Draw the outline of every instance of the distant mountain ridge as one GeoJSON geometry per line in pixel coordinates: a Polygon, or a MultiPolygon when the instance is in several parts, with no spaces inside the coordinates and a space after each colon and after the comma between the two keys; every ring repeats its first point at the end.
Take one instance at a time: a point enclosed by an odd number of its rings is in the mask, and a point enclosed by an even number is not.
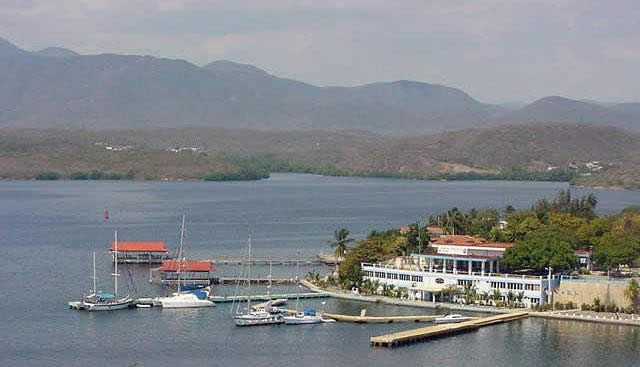
{"type": "Polygon", "coordinates": [[[441,85],[405,80],[373,83],[354,87],[319,87],[299,81],[274,76],[254,66],[221,60],[200,67],[186,61],[145,56],[106,54],[96,55],[80,55],[73,51],[57,47],[29,53],[0,38],[0,126],[47,128],[76,128],[109,129],[198,126],[278,130],[362,130],[383,134],[408,135],[466,128],[489,127],[506,123],[581,122],[615,126],[630,129],[640,129],[640,103],[631,103],[606,106],[559,97],[546,97],[519,109],[509,109],[496,105],[481,103],[461,90],[441,85]]]}

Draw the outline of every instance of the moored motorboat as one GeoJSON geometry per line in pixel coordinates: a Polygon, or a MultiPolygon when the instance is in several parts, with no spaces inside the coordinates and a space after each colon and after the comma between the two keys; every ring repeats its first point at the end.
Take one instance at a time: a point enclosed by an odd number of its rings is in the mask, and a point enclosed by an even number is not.
{"type": "Polygon", "coordinates": [[[304,311],[293,315],[284,316],[284,323],[288,325],[305,324],[311,324],[322,323],[324,322],[322,316],[316,313],[316,311],[312,309],[305,309],[304,311]]]}
{"type": "Polygon", "coordinates": [[[459,314],[449,314],[444,316],[436,318],[434,321],[436,323],[454,323],[472,320],[474,319],[473,317],[463,316],[459,314]]]}

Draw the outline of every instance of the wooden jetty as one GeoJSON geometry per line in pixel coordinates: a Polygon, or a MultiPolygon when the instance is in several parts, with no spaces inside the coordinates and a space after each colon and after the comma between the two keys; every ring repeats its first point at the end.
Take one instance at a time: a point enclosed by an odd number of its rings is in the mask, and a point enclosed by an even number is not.
{"type": "Polygon", "coordinates": [[[361,315],[359,316],[325,313],[323,315],[334,320],[344,322],[349,322],[366,324],[373,323],[389,323],[412,322],[430,322],[435,321],[436,318],[444,316],[442,315],[424,315],[402,316],[371,316],[361,315]]]}
{"type": "MultiPolygon", "coordinates": [[[[300,264],[311,265],[318,265],[323,264],[323,261],[317,257],[298,259],[291,257],[252,257],[251,262],[252,265],[295,265],[299,259],[300,264]]],[[[212,264],[219,265],[239,265],[248,264],[248,260],[246,258],[221,256],[209,260],[212,264]]]]}
{"type": "MultiPolygon", "coordinates": [[[[269,284],[270,282],[273,284],[287,284],[294,283],[297,281],[293,278],[289,279],[280,279],[258,278],[253,278],[249,281],[253,284],[269,284]]],[[[244,282],[248,281],[244,278],[213,278],[213,284],[234,284],[238,282],[244,282]]]]}
{"type": "MultiPolygon", "coordinates": [[[[252,295],[251,298],[254,301],[266,301],[278,299],[294,299],[299,295],[295,293],[289,294],[283,294],[261,295],[252,295]]],[[[217,303],[230,302],[246,302],[248,297],[245,295],[243,296],[211,296],[210,300],[217,303]]],[[[299,296],[301,299],[306,298],[326,298],[330,295],[326,293],[317,293],[300,293],[299,296]]]]}
{"type": "Polygon", "coordinates": [[[478,329],[480,327],[516,320],[528,317],[528,312],[517,312],[494,316],[453,324],[446,324],[420,328],[404,331],[378,336],[370,337],[370,343],[372,346],[393,347],[420,341],[438,337],[446,336],[478,329]]]}
{"type": "MultiPolygon", "coordinates": [[[[299,260],[300,264],[307,265],[335,265],[340,262],[343,258],[337,259],[332,255],[319,254],[313,257],[300,259],[293,257],[252,257],[251,262],[252,265],[295,265],[299,260]]],[[[242,257],[224,256],[220,256],[209,260],[212,264],[219,265],[237,265],[248,264],[248,260],[242,257]]]]}

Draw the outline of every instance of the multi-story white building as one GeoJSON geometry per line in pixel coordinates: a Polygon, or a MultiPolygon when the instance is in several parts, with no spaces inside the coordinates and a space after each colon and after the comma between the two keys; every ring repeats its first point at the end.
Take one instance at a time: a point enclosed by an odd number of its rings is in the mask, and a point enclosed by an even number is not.
{"type": "Polygon", "coordinates": [[[413,254],[408,257],[399,257],[389,262],[378,264],[361,263],[364,278],[383,284],[406,288],[411,299],[436,302],[441,299],[441,291],[448,286],[453,285],[462,288],[466,285],[473,286],[478,294],[493,295],[496,290],[500,293],[502,300],[506,302],[509,292],[522,296],[522,301],[526,307],[547,303],[547,288],[555,289],[559,283],[558,277],[547,277],[500,273],[500,261],[506,249],[514,245],[509,243],[491,243],[481,242],[469,236],[443,236],[429,245],[436,250],[436,254],[413,254]]]}

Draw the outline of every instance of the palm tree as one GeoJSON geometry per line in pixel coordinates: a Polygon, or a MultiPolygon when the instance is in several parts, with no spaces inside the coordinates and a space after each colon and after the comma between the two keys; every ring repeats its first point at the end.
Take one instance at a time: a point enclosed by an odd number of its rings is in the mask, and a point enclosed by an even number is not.
{"type": "Polygon", "coordinates": [[[350,232],[345,228],[334,231],[334,240],[329,241],[330,246],[335,249],[334,253],[337,260],[338,259],[343,258],[346,254],[348,248],[347,244],[355,240],[348,238],[350,232]]]}
{"type": "Polygon", "coordinates": [[[631,302],[631,306],[635,309],[637,306],[638,301],[640,296],[640,286],[636,280],[634,279],[630,279],[628,286],[624,289],[624,296],[631,302]]]}

